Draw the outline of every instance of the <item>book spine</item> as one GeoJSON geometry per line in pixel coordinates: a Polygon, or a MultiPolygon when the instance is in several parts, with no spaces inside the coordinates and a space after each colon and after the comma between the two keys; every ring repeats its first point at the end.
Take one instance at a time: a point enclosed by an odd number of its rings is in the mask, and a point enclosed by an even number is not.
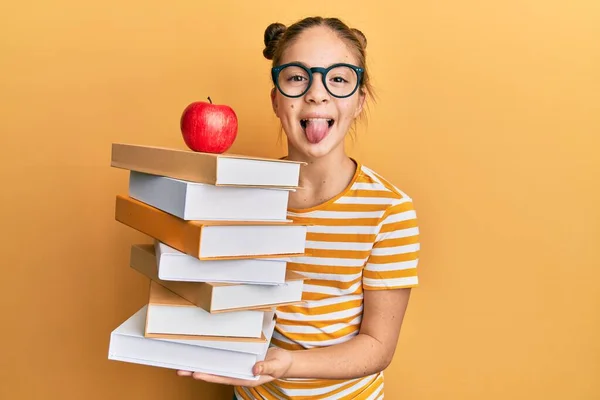
{"type": "Polygon", "coordinates": [[[207,283],[203,282],[164,281],[158,277],[157,264],[158,261],[154,255],[146,251],[141,246],[133,245],[130,251],[130,266],[135,270],[156,283],[157,283],[191,303],[209,312],[212,312],[213,286],[207,283]]]}
{"type": "Polygon", "coordinates": [[[195,257],[200,257],[200,249],[201,225],[186,221],[158,209],[145,204],[128,196],[117,195],[115,209],[115,220],[166,244],[182,252],[195,257]]]}
{"type": "Polygon", "coordinates": [[[216,183],[216,165],[217,157],[195,152],[182,151],[146,146],[129,145],[118,143],[112,144],[111,166],[117,168],[148,173],[156,175],[161,175],[196,182],[214,184],[216,183]]]}

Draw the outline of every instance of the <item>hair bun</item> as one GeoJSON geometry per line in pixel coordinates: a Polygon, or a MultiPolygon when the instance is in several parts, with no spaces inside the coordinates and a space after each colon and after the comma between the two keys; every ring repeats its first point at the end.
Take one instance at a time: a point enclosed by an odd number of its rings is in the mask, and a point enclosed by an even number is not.
{"type": "Polygon", "coordinates": [[[263,54],[267,59],[272,60],[277,46],[277,44],[287,29],[285,25],[281,23],[271,23],[266,29],[264,35],[264,39],[265,49],[263,50],[263,54]]]}
{"type": "Polygon", "coordinates": [[[352,31],[360,42],[364,50],[367,46],[367,40],[365,35],[359,30],[355,28],[351,28],[352,31]]]}

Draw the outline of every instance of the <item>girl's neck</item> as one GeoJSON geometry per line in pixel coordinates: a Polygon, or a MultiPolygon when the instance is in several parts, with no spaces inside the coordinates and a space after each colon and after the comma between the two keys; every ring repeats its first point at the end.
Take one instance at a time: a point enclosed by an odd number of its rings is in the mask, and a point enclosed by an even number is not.
{"type": "Polygon", "coordinates": [[[320,158],[310,158],[301,154],[290,147],[286,158],[290,160],[306,162],[306,164],[301,167],[300,180],[301,187],[318,187],[327,182],[337,181],[351,170],[351,177],[354,173],[355,164],[346,154],[343,149],[336,149],[325,156],[320,158]]]}
{"type": "Polygon", "coordinates": [[[344,190],[350,183],[356,171],[356,164],[345,152],[343,148],[339,149],[335,149],[330,153],[323,157],[314,159],[305,156],[290,147],[286,158],[290,160],[306,162],[300,169],[300,180],[299,184],[302,189],[294,193],[290,198],[292,208],[308,208],[322,203],[336,196],[344,190]]]}

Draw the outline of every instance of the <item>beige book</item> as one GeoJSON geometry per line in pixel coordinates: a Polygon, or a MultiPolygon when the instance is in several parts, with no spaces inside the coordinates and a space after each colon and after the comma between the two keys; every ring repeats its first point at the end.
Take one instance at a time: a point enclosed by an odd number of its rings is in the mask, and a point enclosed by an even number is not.
{"type": "Polygon", "coordinates": [[[142,172],[201,183],[207,183],[215,185],[258,187],[298,188],[300,167],[307,163],[279,159],[255,157],[226,153],[218,154],[163,147],[120,143],[112,143],[111,163],[112,167],[142,172]]]}
{"type": "Polygon", "coordinates": [[[304,255],[306,242],[307,224],[286,222],[206,221],[187,221],[128,196],[116,195],[115,219],[120,222],[176,249],[182,252],[200,259],[243,258],[283,257],[304,255]]]}

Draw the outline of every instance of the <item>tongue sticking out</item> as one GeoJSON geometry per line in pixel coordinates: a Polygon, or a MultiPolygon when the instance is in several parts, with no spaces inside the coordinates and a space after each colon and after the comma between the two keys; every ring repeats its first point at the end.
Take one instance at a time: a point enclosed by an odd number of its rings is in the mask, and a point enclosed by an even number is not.
{"type": "Polygon", "coordinates": [[[329,125],[326,119],[321,119],[319,120],[307,120],[305,131],[308,141],[312,143],[317,143],[321,141],[325,136],[329,129],[329,125]]]}

